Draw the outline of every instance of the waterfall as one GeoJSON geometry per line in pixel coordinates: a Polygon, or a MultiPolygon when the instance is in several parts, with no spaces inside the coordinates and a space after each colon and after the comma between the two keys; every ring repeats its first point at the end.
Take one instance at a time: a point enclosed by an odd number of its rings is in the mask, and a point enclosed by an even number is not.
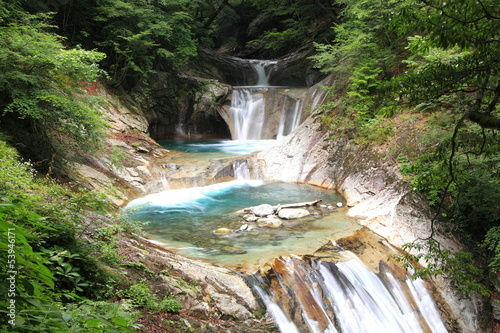
{"type": "Polygon", "coordinates": [[[290,88],[271,86],[269,85],[270,75],[274,69],[275,61],[271,61],[251,60],[250,63],[254,69],[257,76],[257,85],[247,86],[233,87],[231,101],[231,105],[227,113],[221,113],[221,115],[229,126],[233,140],[261,140],[278,139],[287,135],[300,125],[303,120],[303,109],[307,91],[303,88],[290,88]]]}
{"type": "Polygon", "coordinates": [[[389,270],[381,265],[379,274],[373,273],[350,251],[341,251],[346,260],[335,263],[314,259],[304,259],[297,257],[281,257],[271,264],[272,270],[263,276],[255,274],[250,282],[255,291],[263,301],[281,333],[296,332],[304,332],[322,333],[329,332],[352,333],[425,333],[423,332],[443,333],[448,332],[441,320],[436,306],[422,280],[414,280],[408,276],[403,282],[395,278],[389,270]]]}
{"type": "Polygon", "coordinates": [[[303,100],[297,100],[292,110],[291,115],[286,112],[282,112],[282,118],[280,122],[280,125],[278,130],[277,139],[281,139],[285,136],[290,133],[301,124],[303,105],[303,100]]]}
{"type": "Polygon", "coordinates": [[[246,160],[241,161],[237,160],[233,162],[234,178],[237,180],[249,180],[251,179],[250,170],[248,167],[247,162],[246,160]]]}
{"type": "Polygon", "coordinates": [[[265,104],[264,93],[261,91],[255,91],[251,88],[238,88],[233,90],[233,94],[231,108],[233,112],[234,128],[233,139],[238,140],[256,140],[261,139],[261,133],[264,126],[265,114],[265,104]]]}
{"type": "Polygon", "coordinates": [[[251,60],[250,62],[255,71],[257,75],[257,81],[256,86],[261,87],[268,87],[269,85],[270,72],[269,68],[278,63],[276,61],[260,60],[251,60]]]}

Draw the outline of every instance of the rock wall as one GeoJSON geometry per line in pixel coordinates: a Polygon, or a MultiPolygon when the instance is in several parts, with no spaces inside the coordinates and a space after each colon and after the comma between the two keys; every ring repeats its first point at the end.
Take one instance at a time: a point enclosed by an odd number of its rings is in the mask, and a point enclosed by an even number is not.
{"type": "Polygon", "coordinates": [[[222,137],[229,137],[229,131],[219,116],[217,110],[223,106],[230,89],[228,85],[214,79],[204,79],[185,75],[181,76],[166,72],[158,72],[150,77],[147,84],[140,84],[134,92],[134,103],[139,105],[148,124],[148,133],[155,139],[169,138],[174,136],[211,135],[222,137]]]}
{"type": "MultiPolygon", "coordinates": [[[[345,136],[333,137],[320,130],[321,124],[319,118],[311,117],[279,145],[257,155],[265,179],[306,183],[336,190],[344,196],[349,207],[348,215],[358,219],[359,223],[371,229],[394,245],[400,247],[406,243],[423,239],[429,236],[434,213],[420,194],[412,191],[399,172],[399,166],[384,147],[372,146],[362,146],[354,143],[345,136]]],[[[480,297],[465,298],[450,286],[449,280],[435,279],[435,283],[446,302],[451,308],[450,317],[459,323],[463,332],[488,332],[487,301],[480,297]]],[[[433,237],[448,249],[455,250],[462,248],[461,244],[452,236],[450,226],[441,220],[435,223],[435,232],[433,237]]]]}
{"type": "MultiPolygon", "coordinates": [[[[218,53],[201,48],[199,57],[195,59],[181,71],[194,77],[202,77],[214,79],[235,86],[252,85],[257,82],[257,74],[251,64],[248,60],[218,53]]],[[[277,60],[277,65],[271,69],[269,81],[269,84],[273,86],[311,86],[327,76],[319,70],[313,67],[313,61],[308,58],[314,53],[314,50],[309,48],[294,53],[286,57],[277,60]]]]}
{"type": "MultiPolygon", "coordinates": [[[[118,97],[101,86],[97,86],[92,88],[92,93],[101,96],[104,102],[100,111],[109,124],[109,130],[103,144],[101,151],[94,155],[85,157],[81,162],[69,164],[65,171],[67,177],[80,185],[104,194],[112,203],[118,207],[125,205],[128,201],[136,197],[172,188],[177,188],[206,185],[211,183],[233,179],[235,163],[249,163],[245,161],[238,161],[237,157],[218,160],[209,159],[196,161],[185,159],[185,154],[165,149],[152,139],[149,133],[150,127],[148,116],[139,106],[118,97]]],[[[208,107],[213,107],[211,94],[225,94],[226,90],[215,84],[209,83],[204,93],[200,93],[192,102],[202,112],[206,111],[208,107]]]]}

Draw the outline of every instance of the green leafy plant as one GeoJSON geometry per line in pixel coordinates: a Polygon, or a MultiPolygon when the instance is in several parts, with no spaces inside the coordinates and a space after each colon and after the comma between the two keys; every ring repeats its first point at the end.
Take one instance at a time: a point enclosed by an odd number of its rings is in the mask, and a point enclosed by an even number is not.
{"type": "Polygon", "coordinates": [[[96,107],[101,100],[87,94],[84,88],[101,76],[102,72],[96,64],[105,57],[102,53],[75,48],[66,50],[63,39],[50,31],[53,27],[48,24],[49,16],[44,14],[29,14],[12,5],[8,5],[2,1],[2,19],[3,23],[0,27],[0,69],[2,73],[0,80],[0,115],[1,119],[0,128],[8,133],[12,142],[21,143],[21,153],[31,158],[39,168],[49,172],[66,158],[76,159],[81,151],[90,151],[98,148],[105,132],[104,121],[96,107]]]}
{"type": "Polygon", "coordinates": [[[0,175],[7,173],[10,177],[0,177],[0,226],[2,233],[0,240],[0,263],[10,270],[1,270],[0,277],[5,281],[9,278],[16,279],[14,284],[0,284],[1,295],[15,294],[16,315],[15,319],[9,319],[7,307],[10,300],[4,297],[0,298],[0,331],[11,331],[14,322],[17,332],[49,331],[53,332],[77,330],[81,332],[94,332],[98,328],[103,331],[126,331],[125,327],[131,327],[134,315],[125,313],[117,307],[109,313],[98,312],[87,314],[87,308],[81,305],[87,302],[86,297],[103,298],[115,283],[112,277],[104,271],[96,261],[95,254],[90,255],[91,247],[85,245],[75,235],[81,231],[80,224],[88,209],[102,207],[102,199],[91,196],[86,192],[79,194],[43,178],[37,178],[29,163],[19,163],[17,152],[0,139],[0,175]]]}
{"type": "Polygon", "coordinates": [[[181,308],[177,300],[173,298],[166,298],[159,300],[157,296],[150,290],[148,285],[144,282],[140,282],[131,286],[127,289],[119,292],[117,295],[125,298],[129,300],[133,306],[141,308],[150,309],[159,311],[176,312],[180,312],[181,308]]]}
{"type": "Polygon", "coordinates": [[[444,276],[450,278],[459,290],[465,294],[469,294],[473,292],[477,292],[485,296],[489,296],[491,292],[486,284],[485,272],[475,261],[475,256],[472,252],[460,251],[455,252],[444,249],[434,240],[431,239],[422,243],[409,243],[404,245],[403,249],[417,254],[399,254],[390,256],[398,262],[402,263],[404,268],[412,272],[413,279],[440,276],[444,276]],[[423,267],[417,263],[423,262],[423,267]]]}

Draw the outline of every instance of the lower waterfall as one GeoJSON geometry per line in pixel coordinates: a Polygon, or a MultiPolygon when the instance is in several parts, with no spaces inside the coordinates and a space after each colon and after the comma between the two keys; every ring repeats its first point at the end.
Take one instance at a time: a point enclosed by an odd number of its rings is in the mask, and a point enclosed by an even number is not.
{"type": "Polygon", "coordinates": [[[384,264],[380,264],[380,272],[376,274],[368,269],[351,251],[341,251],[342,261],[330,262],[315,258],[281,257],[275,260],[267,272],[251,276],[249,282],[264,303],[282,333],[300,332],[323,333],[390,333],[425,332],[442,333],[447,332],[431,295],[427,290],[422,280],[413,280],[409,275],[402,281],[396,278],[384,264]]]}

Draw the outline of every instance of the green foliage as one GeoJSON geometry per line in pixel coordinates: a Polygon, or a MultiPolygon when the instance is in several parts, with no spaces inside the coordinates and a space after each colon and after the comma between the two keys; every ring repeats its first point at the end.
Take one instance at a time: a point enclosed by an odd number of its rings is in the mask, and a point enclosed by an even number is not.
{"type": "Polygon", "coordinates": [[[121,170],[125,167],[123,167],[123,162],[126,158],[127,154],[123,149],[117,146],[114,146],[111,151],[111,153],[109,156],[112,165],[121,170]]]}
{"type": "Polygon", "coordinates": [[[92,36],[96,45],[108,55],[105,65],[109,72],[114,83],[118,85],[129,79],[136,82],[154,72],[156,66],[160,63],[167,63],[169,68],[174,68],[186,63],[189,58],[197,54],[196,46],[191,29],[193,22],[188,7],[190,2],[185,0],[165,1],[144,1],[140,0],[126,1],[107,0],[100,2],[95,19],[94,25],[101,25],[101,33],[97,36],[92,36]]]}
{"type": "Polygon", "coordinates": [[[446,2],[432,0],[427,2],[415,1],[405,1],[400,4],[400,14],[392,16],[392,28],[401,34],[413,34],[417,31],[418,35],[410,36],[408,50],[412,53],[407,62],[410,70],[398,80],[398,89],[413,103],[429,102],[434,103],[442,96],[453,94],[460,100],[460,105],[455,111],[463,114],[469,111],[468,119],[488,128],[492,128],[491,120],[499,117],[497,105],[498,97],[500,65],[498,61],[500,54],[498,43],[500,19],[497,15],[500,5],[498,1],[490,0],[482,1],[479,7],[475,1],[465,0],[446,2]],[[488,118],[483,116],[493,116],[488,118]]]}
{"type": "Polygon", "coordinates": [[[361,140],[367,142],[371,142],[375,143],[380,144],[387,142],[393,136],[394,132],[392,125],[392,121],[382,116],[377,116],[364,122],[363,122],[359,129],[359,135],[361,140]]]}
{"type": "Polygon", "coordinates": [[[356,0],[352,1],[339,1],[343,6],[341,23],[333,27],[335,38],[332,44],[314,44],[318,53],[310,58],[316,62],[316,67],[320,68],[325,72],[334,72],[338,85],[345,86],[346,96],[344,101],[348,108],[346,116],[351,117],[361,125],[378,114],[392,115],[388,108],[380,110],[385,105],[384,94],[384,79],[391,77],[392,66],[397,62],[394,52],[396,37],[387,30],[388,24],[385,18],[386,13],[394,7],[396,2],[392,1],[356,0]]]}
{"type": "Polygon", "coordinates": [[[124,332],[131,333],[142,327],[134,322],[139,313],[126,311],[118,304],[108,302],[87,300],[78,304],[70,304],[65,307],[62,317],[68,327],[68,330],[76,332],[124,332]]]}
{"type": "Polygon", "coordinates": [[[45,22],[50,18],[46,15],[31,15],[11,7],[7,7],[7,12],[12,15],[0,25],[0,70],[3,74],[0,78],[0,127],[10,135],[13,141],[25,144],[22,152],[39,162],[43,160],[47,169],[56,156],[60,162],[60,157],[73,158],[78,152],[97,148],[104,133],[104,122],[96,107],[98,100],[87,95],[83,88],[103,74],[96,64],[104,58],[104,54],[75,48],[69,50],[64,47],[62,38],[50,32],[51,27],[45,22]]]}
{"type": "Polygon", "coordinates": [[[500,226],[495,226],[489,230],[486,234],[485,241],[486,248],[493,253],[492,259],[490,260],[489,265],[490,269],[495,272],[500,270],[500,226]]]}
{"type": "Polygon", "coordinates": [[[13,327],[7,306],[15,299],[15,322],[16,332],[66,332],[70,331],[87,332],[104,331],[109,332],[128,331],[136,315],[130,313],[126,313],[117,305],[106,303],[93,303],[85,300],[85,296],[100,298],[110,289],[111,277],[102,270],[89,250],[75,235],[81,232],[82,218],[88,209],[103,209],[102,198],[85,192],[81,194],[75,193],[46,179],[38,179],[29,163],[19,163],[17,152],[0,139],[0,228],[2,232],[0,239],[0,264],[10,269],[0,271],[0,278],[4,281],[13,280],[12,284],[0,283],[0,312],[0,331],[11,331],[13,327]]]}
{"type": "Polygon", "coordinates": [[[485,296],[490,296],[490,291],[487,285],[485,285],[487,275],[484,269],[477,265],[477,255],[471,252],[459,251],[454,252],[449,250],[443,249],[435,240],[430,240],[424,243],[412,243],[403,245],[403,249],[416,254],[399,254],[391,256],[397,261],[402,263],[404,268],[411,271],[413,278],[423,278],[439,276],[444,276],[450,278],[455,284],[458,290],[466,294],[468,293],[477,292],[485,296]],[[422,261],[426,266],[422,267],[417,264],[422,261]]]}
{"type": "Polygon", "coordinates": [[[280,52],[289,52],[311,42],[315,39],[316,35],[320,35],[323,28],[319,21],[330,22],[335,19],[337,9],[330,1],[316,0],[305,0],[293,1],[283,0],[269,1],[253,0],[252,3],[261,11],[254,21],[249,25],[250,33],[258,26],[260,22],[265,21],[269,16],[275,22],[279,22],[279,24],[275,24],[273,29],[268,29],[260,41],[254,40],[248,44],[261,44],[265,48],[280,52]]]}
{"type": "Polygon", "coordinates": [[[180,312],[182,309],[179,303],[176,299],[172,298],[165,298],[160,302],[159,307],[159,309],[161,309],[167,312],[176,313],[180,312]]]}
{"type": "Polygon", "coordinates": [[[180,277],[176,276],[173,276],[168,270],[164,270],[160,272],[162,274],[169,277],[173,278],[178,281],[179,284],[175,285],[180,289],[186,288],[194,292],[196,292],[196,287],[195,289],[196,283],[189,283],[180,277]]]}
{"type": "Polygon", "coordinates": [[[164,298],[158,301],[158,297],[151,291],[146,283],[141,282],[131,286],[127,289],[119,292],[117,296],[126,298],[130,301],[132,305],[136,307],[160,311],[173,312],[180,312],[181,308],[177,300],[172,298],[164,298]]]}

